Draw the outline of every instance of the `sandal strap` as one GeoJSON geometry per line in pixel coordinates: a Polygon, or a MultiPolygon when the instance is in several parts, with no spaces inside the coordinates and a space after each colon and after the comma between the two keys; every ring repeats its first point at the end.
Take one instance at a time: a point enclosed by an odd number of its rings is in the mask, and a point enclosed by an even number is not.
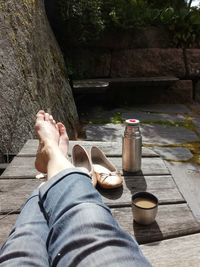
{"type": "Polygon", "coordinates": [[[121,174],[115,171],[114,172],[106,173],[99,173],[100,179],[101,177],[101,182],[103,183],[108,177],[113,176],[114,176],[121,174]]]}

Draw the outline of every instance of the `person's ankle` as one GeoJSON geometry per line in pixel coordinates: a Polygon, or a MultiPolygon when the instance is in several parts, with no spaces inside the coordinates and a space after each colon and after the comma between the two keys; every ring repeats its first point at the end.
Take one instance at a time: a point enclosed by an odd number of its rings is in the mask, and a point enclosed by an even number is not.
{"type": "Polygon", "coordinates": [[[44,147],[45,152],[49,160],[52,158],[59,157],[64,157],[64,156],[59,148],[58,144],[54,142],[47,142],[44,147]]]}

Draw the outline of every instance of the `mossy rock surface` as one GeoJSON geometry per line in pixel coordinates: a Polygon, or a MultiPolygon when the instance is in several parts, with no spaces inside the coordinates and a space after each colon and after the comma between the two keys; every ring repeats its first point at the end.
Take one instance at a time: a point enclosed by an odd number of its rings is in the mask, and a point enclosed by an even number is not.
{"type": "Polygon", "coordinates": [[[0,49],[1,53],[0,76],[1,80],[0,97],[0,126],[1,130],[0,139],[0,151],[4,152],[13,152],[17,153],[26,140],[34,136],[34,127],[35,114],[39,109],[43,109],[53,114],[56,119],[64,122],[68,130],[70,137],[74,137],[76,125],[78,121],[78,117],[72,94],[71,89],[68,83],[67,75],[62,55],[47,20],[44,7],[43,1],[35,0],[18,1],[8,0],[0,0],[0,10],[1,14],[0,21],[0,49]]]}

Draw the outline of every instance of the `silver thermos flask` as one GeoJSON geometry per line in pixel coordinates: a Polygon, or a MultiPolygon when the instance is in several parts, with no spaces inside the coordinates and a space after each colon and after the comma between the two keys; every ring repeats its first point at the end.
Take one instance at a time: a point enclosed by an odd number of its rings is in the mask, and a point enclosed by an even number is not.
{"type": "Polygon", "coordinates": [[[140,121],[135,119],[129,119],[125,121],[125,129],[123,138],[122,143],[122,167],[124,171],[129,172],[137,172],[141,170],[141,166],[142,148],[142,138],[140,130],[140,121]]]}

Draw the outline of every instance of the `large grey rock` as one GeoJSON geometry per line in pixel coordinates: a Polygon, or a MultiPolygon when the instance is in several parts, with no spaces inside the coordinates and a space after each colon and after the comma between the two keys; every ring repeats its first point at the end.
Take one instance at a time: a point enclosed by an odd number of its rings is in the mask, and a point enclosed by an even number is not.
{"type": "Polygon", "coordinates": [[[0,91],[0,150],[4,152],[18,152],[26,140],[33,137],[34,133],[34,121],[36,112],[41,108],[50,112],[54,115],[56,120],[60,120],[64,122],[68,130],[70,137],[75,137],[78,117],[69,83],[68,85],[67,75],[62,55],[50,28],[46,16],[43,1],[26,1],[0,0],[0,82],[1,86],[0,91]]]}
{"type": "Polygon", "coordinates": [[[193,155],[190,151],[190,150],[185,148],[179,147],[154,147],[153,150],[163,158],[167,160],[180,161],[187,161],[193,157],[193,155]]]}
{"type": "Polygon", "coordinates": [[[132,110],[133,111],[126,111],[121,113],[121,115],[124,120],[127,119],[131,118],[135,118],[139,119],[142,123],[155,122],[164,122],[162,123],[168,122],[173,123],[183,121],[185,117],[181,114],[173,114],[175,115],[160,113],[160,114],[158,113],[144,112],[132,110]]]}
{"type": "Polygon", "coordinates": [[[181,144],[191,142],[200,141],[200,140],[196,134],[192,131],[182,127],[176,127],[161,125],[142,125],[142,132],[144,143],[149,144],[162,145],[177,144],[181,144]]]}
{"type": "MultiPolygon", "coordinates": [[[[180,144],[190,142],[200,141],[197,135],[192,131],[182,127],[177,127],[158,125],[145,125],[141,125],[141,129],[143,140],[143,144],[154,145],[159,145],[180,144]]],[[[90,125],[90,124],[85,127],[86,135],[86,140],[103,141],[120,141],[123,135],[124,129],[124,125],[120,124],[113,124],[109,123],[104,125],[90,125]]]]}
{"type": "Polygon", "coordinates": [[[110,122],[115,118],[117,121],[117,118],[124,120],[131,118],[135,118],[139,119],[142,123],[159,122],[164,122],[162,123],[168,122],[173,123],[180,122],[184,121],[185,117],[183,114],[171,114],[159,113],[155,113],[144,111],[140,111],[137,109],[133,107],[134,108],[121,108],[109,110],[105,110],[105,109],[99,106],[95,106],[95,107],[90,109],[87,113],[84,113],[80,114],[80,119],[84,122],[90,121],[94,123],[98,123],[99,124],[104,122],[106,123],[110,122]]]}
{"type": "Polygon", "coordinates": [[[131,49],[113,52],[112,56],[111,71],[111,77],[139,77],[160,76],[169,76],[184,77],[186,72],[185,67],[183,53],[183,49],[165,49],[153,48],[151,49],[131,49]]]}
{"type": "Polygon", "coordinates": [[[189,114],[191,112],[189,108],[185,105],[181,104],[156,104],[152,105],[145,105],[135,106],[138,110],[150,112],[161,113],[178,114],[189,114]]]}
{"type": "Polygon", "coordinates": [[[116,124],[108,123],[110,124],[100,125],[90,125],[90,124],[85,127],[86,136],[86,140],[99,141],[121,141],[124,130],[124,126],[120,124],[116,124]]]}

